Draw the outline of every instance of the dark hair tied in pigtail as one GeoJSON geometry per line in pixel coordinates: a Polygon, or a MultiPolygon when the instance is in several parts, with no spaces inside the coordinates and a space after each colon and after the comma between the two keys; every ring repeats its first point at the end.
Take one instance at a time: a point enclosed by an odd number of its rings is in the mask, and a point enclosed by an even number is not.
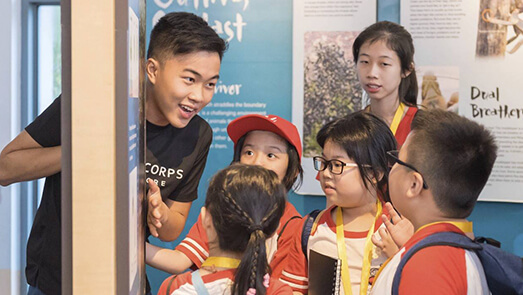
{"type": "Polygon", "coordinates": [[[269,271],[265,242],[277,229],[285,208],[286,196],[286,190],[275,173],[259,166],[255,166],[239,164],[234,164],[217,173],[210,182],[205,206],[213,218],[213,223],[217,233],[219,245],[222,250],[243,253],[243,257],[237,270],[231,294],[236,295],[244,295],[251,289],[256,290],[256,295],[266,295],[266,287],[263,279],[269,271]]]}
{"type": "Polygon", "coordinates": [[[250,245],[252,240],[254,251],[252,258],[252,264],[253,266],[250,275],[249,283],[249,287],[258,290],[261,282],[263,290],[257,292],[256,294],[265,294],[265,287],[263,284],[263,279],[265,275],[269,272],[269,267],[266,259],[259,259],[259,257],[266,257],[266,247],[265,243],[266,237],[263,231],[263,229],[267,222],[278,209],[279,209],[276,203],[269,213],[263,218],[259,224],[253,224],[248,227],[251,233],[249,244],[250,245]]]}
{"type": "MultiPolygon", "coordinates": [[[[261,294],[265,294],[265,290],[261,290],[258,292],[258,280],[256,280],[260,277],[258,274],[259,270],[263,272],[262,277],[267,271],[267,263],[264,264],[263,262],[259,260],[259,256],[266,255],[264,249],[265,251],[265,238],[261,229],[260,230],[256,230],[251,233],[248,249],[251,248],[252,250],[251,260],[250,264],[252,265],[249,278],[249,288],[253,288],[257,290],[257,294],[261,294]],[[259,253],[263,251],[264,253],[259,253]]],[[[249,256],[245,252],[247,259],[249,256]]]]}

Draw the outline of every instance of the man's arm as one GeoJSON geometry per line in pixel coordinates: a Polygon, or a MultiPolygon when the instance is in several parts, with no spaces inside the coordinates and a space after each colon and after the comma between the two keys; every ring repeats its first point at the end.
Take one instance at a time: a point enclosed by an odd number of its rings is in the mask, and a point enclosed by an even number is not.
{"type": "Polygon", "coordinates": [[[17,182],[32,180],[52,175],[58,173],[61,169],[61,146],[49,147],[43,147],[39,144],[24,130],[4,148],[0,154],[0,185],[5,186],[17,182]]]}
{"type": "Polygon", "coordinates": [[[153,236],[157,237],[163,241],[173,241],[180,235],[185,225],[192,202],[178,202],[167,199],[165,203],[162,200],[159,188],[154,181],[149,180],[149,185],[148,200],[149,204],[147,220],[150,231],[153,236]]]}
{"type": "Polygon", "coordinates": [[[167,199],[165,204],[169,207],[169,211],[167,213],[167,221],[164,221],[162,227],[158,229],[159,239],[166,241],[172,241],[176,239],[180,234],[184,228],[192,203],[193,202],[178,202],[167,199]]]}

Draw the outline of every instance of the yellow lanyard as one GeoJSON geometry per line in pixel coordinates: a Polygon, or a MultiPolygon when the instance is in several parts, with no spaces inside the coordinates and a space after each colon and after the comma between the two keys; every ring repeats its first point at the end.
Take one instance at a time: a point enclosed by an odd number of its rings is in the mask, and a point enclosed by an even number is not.
{"type": "MultiPolygon", "coordinates": [[[[341,269],[343,287],[345,295],[352,295],[352,290],[349,270],[344,237],[344,229],[342,211],[341,207],[337,207],[336,216],[336,231],[338,255],[342,262],[341,269]]],[[[377,201],[377,212],[373,224],[369,229],[366,240],[363,253],[363,258],[361,274],[360,290],[360,294],[367,294],[368,284],[369,284],[370,270],[371,265],[373,244],[371,240],[372,235],[373,235],[376,222],[381,215],[382,211],[381,202],[377,201]]]]}
{"type": "Polygon", "coordinates": [[[393,134],[395,135],[401,121],[405,108],[405,104],[401,102],[396,111],[392,122],[390,128],[393,134]]]}
{"type": "Polygon", "coordinates": [[[451,224],[455,226],[465,233],[473,233],[473,223],[469,221],[464,221],[460,222],[454,221],[438,221],[440,222],[435,222],[427,224],[419,228],[416,232],[417,232],[426,227],[437,224],[446,223],[451,224]]]}
{"type": "Polygon", "coordinates": [[[202,264],[201,266],[212,267],[212,266],[216,267],[227,268],[236,268],[240,265],[240,261],[241,260],[232,258],[226,257],[208,257],[202,264]]]}

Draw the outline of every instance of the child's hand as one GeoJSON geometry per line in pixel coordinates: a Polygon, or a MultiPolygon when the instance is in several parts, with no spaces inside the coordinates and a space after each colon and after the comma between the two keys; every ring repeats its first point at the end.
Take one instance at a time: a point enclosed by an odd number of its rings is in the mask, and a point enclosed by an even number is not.
{"type": "Polygon", "coordinates": [[[399,215],[390,202],[386,202],[385,206],[389,213],[391,218],[392,222],[383,214],[382,217],[384,223],[387,229],[387,232],[393,240],[398,247],[402,247],[412,236],[414,233],[414,228],[411,222],[407,219],[399,215]]]}
{"type": "Polygon", "coordinates": [[[148,196],[148,207],[147,222],[149,229],[151,233],[154,237],[159,237],[158,229],[162,227],[162,223],[166,222],[167,215],[162,212],[167,212],[164,210],[169,210],[167,206],[163,201],[161,195],[160,190],[156,183],[150,179],[148,181],[149,187],[148,196]]]}
{"type": "Polygon", "coordinates": [[[377,237],[377,235],[372,235],[371,239],[375,246],[381,249],[387,256],[387,257],[391,257],[396,254],[399,250],[399,248],[394,241],[390,235],[387,229],[383,227],[380,227],[378,231],[380,238],[377,237]]]}

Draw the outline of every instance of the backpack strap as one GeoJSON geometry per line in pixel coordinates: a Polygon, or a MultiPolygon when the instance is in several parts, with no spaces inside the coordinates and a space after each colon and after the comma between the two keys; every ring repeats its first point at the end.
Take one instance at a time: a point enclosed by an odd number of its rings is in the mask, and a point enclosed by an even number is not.
{"type": "Polygon", "coordinates": [[[173,283],[177,276],[178,275],[173,275],[171,279],[170,278],[169,283],[166,290],[166,294],[164,295],[170,295],[171,293],[171,291],[170,290],[173,283]]]}
{"type": "Polygon", "coordinates": [[[323,211],[318,209],[311,211],[306,217],[305,216],[306,220],[304,224],[302,230],[301,241],[302,251],[306,258],[308,257],[307,254],[307,250],[308,242],[311,232],[312,232],[316,229],[317,225],[317,221],[321,216],[323,211]]]}
{"type": "Polygon", "coordinates": [[[392,287],[392,295],[399,295],[399,286],[403,269],[408,261],[415,253],[424,248],[432,246],[449,246],[466,249],[467,250],[477,251],[482,249],[481,245],[476,243],[469,238],[461,234],[453,232],[440,232],[431,235],[425,238],[420,241],[407,251],[403,255],[398,266],[394,276],[392,287]]]}
{"type": "Polygon", "coordinates": [[[202,295],[209,295],[209,293],[207,289],[204,284],[203,280],[199,272],[199,270],[192,272],[191,277],[192,275],[192,280],[193,286],[194,286],[197,293],[197,294],[202,295]]]}
{"type": "Polygon", "coordinates": [[[501,243],[498,241],[494,239],[485,237],[477,237],[473,240],[481,244],[485,243],[493,246],[499,248],[501,247],[501,243]]]}
{"type": "Polygon", "coordinates": [[[288,219],[278,234],[277,242],[279,242],[279,240],[283,233],[285,229],[291,220],[296,219],[301,219],[302,217],[298,215],[295,215],[288,219]]]}

